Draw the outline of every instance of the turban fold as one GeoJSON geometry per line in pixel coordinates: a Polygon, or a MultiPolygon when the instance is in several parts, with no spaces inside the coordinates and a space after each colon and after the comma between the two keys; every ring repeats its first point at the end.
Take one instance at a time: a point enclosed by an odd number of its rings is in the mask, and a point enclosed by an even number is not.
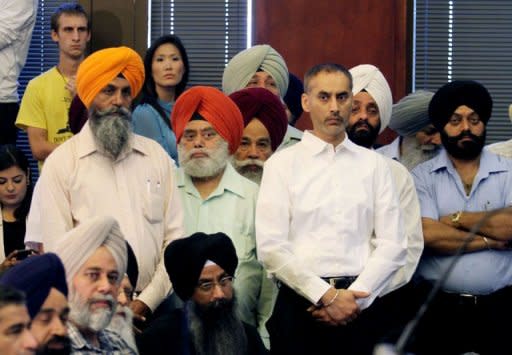
{"type": "Polygon", "coordinates": [[[219,135],[228,142],[230,154],[233,154],[237,149],[240,143],[243,132],[243,119],[239,109],[231,99],[219,90],[213,87],[201,86],[195,86],[185,91],[178,99],[175,103],[171,116],[171,120],[172,128],[176,135],[177,141],[179,142],[187,124],[195,113],[199,113],[202,117],[212,125],[219,135]]]}
{"type": "Polygon", "coordinates": [[[25,293],[27,298],[27,308],[32,319],[40,310],[50,292],[51,288],[55,288],[67,297],[68,291],[64,267],[58,256],[52,253],[47,253],[42,255],[31,256],[8,270],[3,274],[0,280],[0,284],[11,286],[25,293]]]}
{"type": "Polygon", "coordinates": [[[293,121],[289,123],[294,126],[296,122],[300,117],[302,115],[303,111],[301,100],[302,94],[304,93],[304,89],[302,81],[298,77],[291,73],[289,73],[289,85],[286,94],[283,99],[288,108],[293,116],[293,121]]]}
{"type": "Polygon", "coordinates": [[[224,71],[222,81],[222,89],[225,94],[230,94],[241,89],[245,88],[255,73],[260,70],[265,72],[272,76],[277,85],[281,99],[285,96],[288,87],[289,79],[288,69],[282,56],[273,48],[269,45],[265,44],[263,45],[257,45],[240,52],[233,57],[228,63],[224,71]]]}
{"type": "Polygon", "coordinates": [[[130,85],[132,98],[138,95],[144,81],[144,66],[141,57],[133,50],[127,47],[117,47],[100,50],[95,52],[86,58],[79,66],[76,79],[76,86],[78,95],[86,107],[90,108],[91,103],[100,91],[114,79],[121,74],[126,78],[130,85]]]}
{"type": "Polygon", "coordinates": [[[244,121],[246,127],[253,118],[258,118],[269,132],[272,150],[275,151],[282,141],[286,132],[288,126],[286,113],[283,105],[279,98],[268,90],[263,88],[248,88],[232,93],[230,97],[241,111],[244,121]]]}
{"type": "Polygon", "coordinates": [[[491,96],[485,87],[476,81],[468,81],[453,81],[443,86],[435,93],[430,102],[429,107],[429,116],[431,121],[438,130],[442,131],[456,109],[460,106],[465,105],[469,107],[477,113],[484,124],[487,124],[491,116],[493,103],[491,96]]]}
{"type": "Polygon", "coordinates": [[[229,275],[233,276],[235,272],[238,262],[234,245],[229,237],[223,233],[208,234],[197,232],[188,237],[171,242],[167,247],[164,254],[164,260],[166,269],[175,291],[182,300],[188,300],[193,294],[201,273],[205,265],[206,261],[210,260],[219,266],[229,275]]]}
{"type": "Polygon", "coordinates": [[[430,123],[428,112],[429,103],[434,93],[424,90],[419,90],[404,97],[397,103],[393,105],[391,119],[388,126],[401,136],[408,137],[414,135],[430,123]]]}
{"type": "Polygon", "coordinates": [[[364,90],[370,94],[376,102],[379,109],[381,125],[379,133],[380,133],[388,126],[391,116],[391,111],[393,102],[391,90],[385,78],[378,68],[369,64],[363,64],[352,68],[349,70],[353,78],[353,89],[352,91],[354,95],[364,90]]]}
{"type": "Polygon", "coordinates": [[[104,246],[110,251],[116,263],[119,274],[119,282],[126,272],[127,266],[127,249],[124,237],[117,222],[114,218],[106,216],[93,217],[67,232],[56,245],[50,244],[47,247],[59,255],[65,267],[66,271],[68,286],[72,286],[72,281],[75,275],[91,256],[99,247],[104,246]]]}

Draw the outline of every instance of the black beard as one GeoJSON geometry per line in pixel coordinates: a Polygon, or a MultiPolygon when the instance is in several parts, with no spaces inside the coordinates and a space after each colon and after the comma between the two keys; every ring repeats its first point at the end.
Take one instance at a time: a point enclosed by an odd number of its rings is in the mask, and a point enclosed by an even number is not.
{"type": "Polygon", "coordinates": [[[192,301],[188,301],[186,305],[186,310],[189,316],[189,327],[195,350],[198,355],[211,355],[240,354],[247,353],[247,339],[243,324],[236,314],[235,300],[223,299],[204,306],[199,305],[192,301]]]}
{"type": "Polygon", "coordinates": [[[468,130],[462,132],[456,136],[448,136],[444,129],[440,132],[442,143],[443,145],[449,155],[457,159],[468,161],[474,160],[480,155],[485,144],[486,136],[486,131],[484,130],[480,136],[474,135],[468,130]],[[472,140],[461,142],[459,146],[459,141],[467,136],[472,140]]]}
{"type": "Polygon", "coordinates": [[[372,126],[366,121],[360,120],[353,125],[348,127],[347,134],[350,140],[356,144],[367,148],[371,148],[376,140],[380,130],[380,121],[376,128],[372,126]],[[368,128],[368,130],[361,130],[357,131],[358,126],[359,127],[363,125],[366,125],[368,128]]]}
{"type": "Polygon", "coordinates": [[[71,343],[69,337],[63,336],[54,335],[49,341],[49,342],[43,345],[36,351],[36,355],[69,355],[71,352],[71,343]],[[52,348],[51,346],[55,344],[59,344],[61,346],[58,348],[52,348]]]}

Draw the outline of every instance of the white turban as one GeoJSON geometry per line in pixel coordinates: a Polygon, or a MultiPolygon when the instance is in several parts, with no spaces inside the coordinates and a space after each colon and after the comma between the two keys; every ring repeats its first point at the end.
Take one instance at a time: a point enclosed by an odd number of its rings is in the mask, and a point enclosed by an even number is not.
{"type": "Polygon", "coordinates": [[[381,125],[379,133],[380,133],[388,126],[391,116],[391,110],[393,102],[391,90],[385,78],[378,68],[372,65],[367,64],[363,64],[352,68],[349,70],[353,78],[353,87],[352,91],[354,95],[364,90],[370,94],[376,102],[379,109],[381,125]]]}
{"type": "Polygon", "coordinates": [[[68,287],[72,288],[72,281],[75,275],[83,265],[99,247],[104,246],[110,251],[116,263],[120,281],[126,272],[127,264],[127,249],[125,240],[117,221],[113,217],[104,216],[102,217],[93,217],[80,225],[69,231],[53,246],[54,250],[48,250],[56,253],[61,259],[65,268],[68,287]]]}
{"type": "Polygon", "coordinates": [[[429,104],[434,94],[431,91],[419,90],[404,97],[392,107],[392,117],[388,126],[401,136],[408,137],[414,135],[430,123],[428,108],[429,108],[429,104]]]}
{"type": "Polygon", "coordinates": [[[274,49],[269,45],[265,44],[263,45],[257,45],[240,52],[231,59],[224,70],[222,81],[222,89],[225,94],[229,95],[234,92],[245,88],[251,79],[257,71],[261,70],[271,75],[277,85],[281,98],[283,98],[287,92],[289,81],[289,75],[287,66],[282,56],[274,49]]]}

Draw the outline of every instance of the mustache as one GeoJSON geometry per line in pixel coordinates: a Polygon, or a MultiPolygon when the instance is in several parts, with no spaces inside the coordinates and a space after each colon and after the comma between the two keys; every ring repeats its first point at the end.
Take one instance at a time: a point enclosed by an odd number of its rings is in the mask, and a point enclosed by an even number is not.
{"type": "Polygon", "coordinates": [[[107,302],[112,310],[112,308],[113,308],[116,303],[116,301],[113,296],[109,295],[99,295],[93,297],[88,301],[89,305],[90,305],[96,302],[107,302]]]}
{"type": "Polygon", "coordinates": [[[238,160],[236,164],[236,165],[241,168],[251,165],[259,166],[257,167],[263,168],[265,162],[259,159],[246,159],[244,160],[238,160]]]}
{"type": "Polygon", "coordinates": [[[104,110],[95,110],[94,115],[98,118],[102,118],[106,116],[111,116],[116,115],[124,118],[128,118],[131,117],[131,113],[127,108],[123,107],[120,107],[114,106],[104,110]]]}

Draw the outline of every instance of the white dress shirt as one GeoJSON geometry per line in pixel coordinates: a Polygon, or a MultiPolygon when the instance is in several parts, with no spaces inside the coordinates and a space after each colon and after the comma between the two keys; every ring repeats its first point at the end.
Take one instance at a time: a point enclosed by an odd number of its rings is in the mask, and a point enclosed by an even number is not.
{"type": "Polygon", "coordinates": [[[19,98],[17,90],[18,86],[17,80],[25,64],[31,40],[32,33],[36,20],[38,0],[0,0],[0,99],[0,103],[18,102],[19,98]]]}
{"type": "Polygon", "coordinates": [[[357,301],[362,309],[368,307],[390,281],[400,266],[405,265],[407,242],[401,223],[398,200],[388,165],[382,156],[370,150],[358,146],[346,139],[335,148],[309,132],[305,132],[302,141],[275,154],[266,162],[258,199],[256,214],[256,230],[258,254],[266,269],[280,280],[313,303],[317,303],[331,286],[320,277],[359,276],[349,289],[369,292],[371,296],[357,301]]]}
{"type": "Polygon", "coordinates": [[[419,263],[424,247],[424,242],[421,219],[420,206],[413,178],[405,166],[395,160],[385,157],[386,160],[389,165],[391,173],[398,195],[404,230],[408,242],[407,253],[407,263],[399,269],[391,281],[382,292],[383,295],[397,289],[410,281],[419,263]]]}
{"type": "Polygon", "coordinates": [[[131,144],[132,149],[118,158],[115,162],[98,151],[89,125],[87,122],[80,133],[61,145],[47,158],[35,192],[36,196],[30,212],[25,243],[30,241],[43,242],[45,251],[53,251],[55,243],[66,243],[62,238],[66,232],[93,216],[106,215],[114,217],[118,222],[126,240],[130,243],[137,259],[139,274],[137,290],[142,291],[138,298],[153,310],[169,293],[171,285],[161,257],[166,246],[173,240],[184,236],[182,207],[176,184],[174,163],[157,142],[134,134],[131,144]],[[29,234],[31,230],[41,233],[29,234]]]}

